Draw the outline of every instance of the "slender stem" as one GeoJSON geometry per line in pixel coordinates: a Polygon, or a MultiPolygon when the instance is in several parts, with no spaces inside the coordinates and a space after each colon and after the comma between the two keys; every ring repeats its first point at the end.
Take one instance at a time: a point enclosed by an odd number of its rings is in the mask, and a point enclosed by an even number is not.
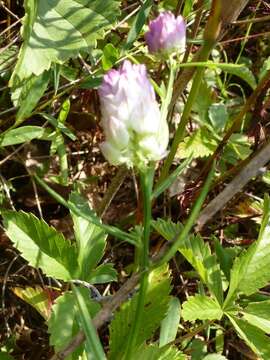
{"type": "Polygon", "coordinates": [[[62,196],[55,191],[43,180],[35,174],[33,176],[39,185],[41,185],[55,200],[78,216],[82,217],[95,225],[99,227],[109,234],[124,241],[131,243],[133,245],[138,246],[138,244],[135,239],[134,239],[126,232],[121,230],[114,226],[108,225],[101,223],[99,219],[95,215],[91,216],[85,213],[78,207],[70,201],[66,201],[62,196]]]}
{"type": "MultiPolygon", "coordinates": [[[[168,174],[178,148],[179,144],[184,137],[185,133],[185,129],[188,122],[192,107],[197,96],[200,86],[201,82],[204,72],[204,68],[198,68],[195,75],[190,93],[187,100],[180,122],[176,131],[170,151],[164,163],[158,183],[162,182],[166,178],[168,174]]],[[[205,47],[202,56],[202,61],[206,61],[210,53],[212,47],[205,47]]]]}
{"type": "Polygon", "coordinates": [[[152,269],[156,268],[169,261],[175,254],[178,250],[180,246],[187,237],[191,229],[195,223],[198,217],[201,208],[208,193],[214,173],[214,163],[213,166],[207,177],[200,194],[196,202],[186,223],[184,227],[180,233],[176,234],[175,238],[171,241],[172,245],[168,248],[166,247],[164,252],[161,252],[158,258],[154,260],[151,266],[151,270],[152,269]]]}
{"type": "Polygon", "coordinates": [[[106,360],[106,356],[95,327],[89,313],[85,300],[80,291],[80,290],[73,285],[72,286],[79,312],[79,315],[85,335],[86,339],[86,346],[88,354],[93,353],[94,358],[97,360],[106,360]]]}
{"type": "Polygon", "coordinates": [[[161,115],[162,121],[166,121],[167,115],[168,115],[169,107],[172,98],[173,90],[173,86],[177,68],[176,64],[172,57],[169,60],[169,64],[170,70],[169,79],[167,88],[166,95],[162,103],[161,111],[161,115]]]}
{"type": "Polygon", "coordinates": [[[144,215],[143,224],[144,228],[143,237],[143,255],[141,263],[141,269],[142,271],[148,268],[149,262],[149,241],[150,235],[151,213],[151,200],[153,183],[154,169],[150,167],[145,173],[141,173],[140,179],[141,183],[141,187],[143,198],[143,211],[144,215]]]}
{"type": "Polygon", "coordinates": [[[129,360],[137,342],[138,334],[142,325],[144,304],[147,290],[148,283],[148,279],[149,271],[148,273],[149,263],[149,242],[150,236],[151,214],[151,201],[153,181],[154,169],[150,168],[144,172],[141,172],[140,177],[140,182],[141,190],[143,197],[143,211],[144,215],[143,224],[144,228],[143,235],[143,239],[142,250],[140,258],[140,269],[143,273],[140,280],[140,285],[135,314],[131,329],[129,334],[127,346],[124,359],[129,360]]]}

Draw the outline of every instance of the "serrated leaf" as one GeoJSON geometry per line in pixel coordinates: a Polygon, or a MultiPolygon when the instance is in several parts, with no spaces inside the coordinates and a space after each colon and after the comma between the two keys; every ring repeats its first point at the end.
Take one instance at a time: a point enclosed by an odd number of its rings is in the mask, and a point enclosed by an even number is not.
{"type": "Polygon", "coordinates": [[[95,41],[103,36],[105,28],[111,25],[119,13],[119,2],[112,0],[49,0],[45,1],[41,0],[29,0],[25,2],[25,15],[22,34],[24,42],[21,48],[18,61],[11,80],[11,84],[13,87],[16,75],[21,80],[27,78],[32,74],[39,75],[50,68],[52,62],[61,63],[71,57],[77,56],[80,51],[87,51],[95,45],[95,41]]]}
{"type": "MultiPolygon", "coordinates": [[[[95,277],[95,275],[91,273],[100,261],[103,256],[106,244],[106,240],[107,236],[103,230],[84,218],[81,217],[72,213],[72,217],[74,225],[74,230],[76,239],[78,246],[78,262],[81,268],[81,278],[86,281],[90,281],[91,277],[95,277]]],[[[90,208],[87,200],[78,193],[72,192],[70,196],[70,202],[79,206],[83,213],[92,216],[93,212],[90,208]]]]}
{"type": "Polygon", "coordinates": [[[265,196],[264,203],[264,213],[262,223],[258,240],[254,243],[235,260],[231,271],[230,288],[226,300],[226,304],[228,303],[236,296],[237,292],[242,292],[247,295],[250,295],[254,293],[259,289],[267,285],[270,280],[270,207],[269,196],[265,196]]]}
{"type": "MultiPolygon", "coordinates": [[[[167,267],[163,266],[149,273],[149,280],[143,313],[143,317],[144,321],[143,326],[139,331],[136,346],[140,346],[148,339],[152,336],[154,332],[159,326],[166,314],[168,307],[170,287],[170,279],[167,267]]],[[[110,326],[110,349],[109,356],[110,360],[118,360],[125,353],[127,342],[126,340],[128,336],[133,321],[136,321],[135,316],[135,312],[137,304],[138,294],[130,300],[122,305],[120,309],[116,314],[110,326]]]]}
{"type": "Polygon", "coordinates": [[[209,245],[203,241],[203,239],[198,235],[186,239],[184,246],[179,247],[179,251],[187,260],[194,268],[197,271],[203,282],[208,287],[212,294],[218,301],[221,305],[223,303],[223,299],[222,278],[219,264],[217,262],[216,255],[212,255],[209,245]]]}
{"type": "Polygon", "coordinates": [[[246,159],[252,152],[250,148],[250,144],[248,140],[248,137],[242,134],[237,134],[237,133],[232,135],[225,148],[224,151],[222,158],[227,162],[234,165],[239,159],[242,160],[246,159]]]}
{"type": "Polygon", "coordinates": [[[19,250],[24,258],[28,261],[30,265],[37,268],[41,268],[44,273],[48,276],[63,280],[69,280],[75,278],[78,271],[77,260],[77,254],[76,250],[62,234],[57,232],[54,228],[50,227],[47,223],[42,220],[40,220],[32,214],[21,211],[4,211],[2,214],[7,235],[13,243],[15,247],[19,250]]]}
{"type": "MultiPolygon", "coordinates": [[[[178,250],[194,268],[198,273],[204,283],[208,286],[212,293],[217,299],[221,304],[223,301],[222,278],[219,265],[216,260],[216,256],[211,254],[210,248],[208,244],[203,241],[201,237],[197,235],[198,236],[187,237],[178,250]]],[[[171,219],[167,220],[161,219],[155,220],[157,221],[152,221],[152,225],[158,233],[159,232],[167,241],[172,241],[175,235],[183,229],[183,225],[179,223],[174,223],[171,219]]]]}
{"type": "Polygon", "coordinates": [[[0,136],[0,146],[4,147],[7,146],[14,145],[30,141],[34,139],[49,140],[47,141],[52,140],[52,132],[50,129],[41,127],[39,126],[23,126],[18,128],[12,129],[6,132],[4,135],[0,136]]]}
{"type": "Polygon", "coordinates": [[[159,343],[159,347],[162,347],[175,340],[177,333],[180,320],[180,315],[181,307],[179,299],[175,297],[174,297],[170,299],[168,311],[166,316],[162,321],[160,331],[159,343]]]}
{"type": "Polygon", "coordinates": [[[140,359],[145,360],[186,360],[187,358],[184,354],[179,351],[176,347],[170,346],[165,346],[161,348],[155,345],[150,345],[146,346],[147,345],[140,347],[132,356],[130,360],[136,360],[140,359]]]}
{"type": "Polygon", "coordinates": [[[270,312],[270,300],[266,300],[266,301],[255,302],[253,303],[249,303],[247,307],[244,309],[243,314],[244,319],[250,323],[251,324],[259,328],[263,331],[269,334],[270,332],[270,320],[269,316],[270,312]]]}
{"type": "Polygon", "coordinates": [[[187,301],[182,304],[182,315],[185,321],[194,321],[198,319],[201,320],[219,320],[223,317],[223,312],[218,302],[211,298],[206,296],[197,294],[197,295],[189,297],[187,301]]]}
{"type": "Polygon", "coordinates": [[[153,220],[151,224],[152,224],[153,228],[165,239],[169,241],[172,241],[175,235],[183,229],[183,225],[179,222],[175,223],[170,219],[165,220],[161,218],[156,219],[158,220],[153,220]]]}
{"type": "Polygon", "coordinates": [[[238,334],[247,344],[261,359],[268,360],[270,359],[270,341],[269,337],[265,335],[263,331],[256,327],[250,324],[246,320],[235,318],[237,317],[228,316],[238,334]]]}
{"type": "Polygon", "coordinates": [[[228,66],[231,64],[227,64],[223,63],[221,69],[222,67],[222,70],[228,73],[236,76],[240,78],[246,82],[253,90],[256,88],[257,84],[255,76],[253,74],[245,64],[244,65],[239,67],[233,66],[228,66]]]}
{"type": "Polygon", "coordinates": [[[35,286],[37,287],[30,287],[22,288],[16,287],[12,289],[15,294],[24,301],[26,302],[35,308],[40,314],[44,319],[48,319],[51,313],[51,309],[54,299],[55,295],[58,294],[55,289],[51,288],[47,288],[45,289],[39,286],[35,286]]]}
{"type": "Polygon", "coordinates": [[[181,142],[178,148],[176,156],[181,159],[184,159],[190,157],[197,158],[206,157],[212,154],[216,150],[217,142],[213,138],[207,131],[206,129],[202,128],[195,131],[192,135],[185,138],[183,142],[181,142]]]}
{"type": "MultiPolygon", "coordinates": [[[[57,298],[52,308],[52,314],[48,322],[48,331],[50,334],[50,344],[54,347],[57,352],[67,345],[80,329],[78,322],[78,309],[76,304],[76,300],[74,294],[70,292],[66,292],[65,294],[57,298]]],[[[92,317],[98,312],[100,308],[99,304],[90,299],[89,295],[89,291],[86,289],[80,289],[88,305],[87,306],[90,313],[92,317]]],[[[77,360],[79,355],[82,351],[82,347],[78,348],[68,359],[77,360]]]]}

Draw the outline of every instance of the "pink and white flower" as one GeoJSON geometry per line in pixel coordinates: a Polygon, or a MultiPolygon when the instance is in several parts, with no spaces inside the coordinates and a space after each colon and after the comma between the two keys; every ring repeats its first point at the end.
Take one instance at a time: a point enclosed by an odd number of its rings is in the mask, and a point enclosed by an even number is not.
{"type": "Polygon", "coordinates": [[[161,13],[155,20],[149,22],[149,31],[145,34],[145,38],[148,48],[151,53],[158,53],[169,54],[175,52],[181,53],[185,50],[186,42],[186,26],[185,21],[182,16],[175,17],[173,13],[169,11],[161,13]]]}
{"type": "Polygon", "coordinates": [[[166,121],[162,120],[158,103],[156,99],[154,90],[148,78],[145,65],[135,65],[125,60],[121,67],[117,70],[111,70],[104,76],[102,84],[98,91],[101,104],[102,119],[101,124],[104,130],[106,141],[101,144],[101,149],[105,157],[111,164],[115,165],[126,163],[128,167],[137,166],[143,166],[152,161],[156,161],[161,159],[165,156],[169,138],[168,126],[166,121]]]}

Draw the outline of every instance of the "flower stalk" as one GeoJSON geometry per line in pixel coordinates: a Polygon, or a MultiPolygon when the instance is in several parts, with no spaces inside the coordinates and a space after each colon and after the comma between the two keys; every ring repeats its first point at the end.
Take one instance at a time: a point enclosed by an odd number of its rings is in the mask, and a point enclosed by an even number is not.
{"type": "Polygon", "coordinates": [[[141,191],[143,199],[143,235],[142,242],[141,251],[139,259],[139,269],[142,274],[140,281],[139,294],[138,292],[137,304],[133,323],[129,334],[127,347],[124,359],[126,360],[130,359],[133,351],[136,346],[138,335],[142,325],[144,307],[148,284],[149,270],[149,259],[150,261],[149,252],[150,229],[151,225],[151,202],[153,183],[154,171],[154,167],[150,167],[143,171],[140,172],[140,183],[141,191]]]}

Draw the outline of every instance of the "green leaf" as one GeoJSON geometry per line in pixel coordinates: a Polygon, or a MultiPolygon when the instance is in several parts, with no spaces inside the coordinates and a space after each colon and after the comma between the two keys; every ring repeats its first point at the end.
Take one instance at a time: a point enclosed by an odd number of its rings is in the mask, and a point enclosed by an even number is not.
{"type": "Polygon", "coordinates": [[[149,15],[151,8],[153,4],[153,0],[145,0],[134,20],[127,37],[127,40],[124,49],[127,50],[131,47],[139,35],[149,15]]]}
{"type": "Polygon", "coordinates": [[[248,140],[248,137],[242,134],[236,134],[238,133],[234,134],[233,134],[228,142],[227,146],[225,147],[222,159],[226,160],[228,163],[233,164],[233,165],[237,163],[239,159],[242,160],[246,159],[252,152],[250,148],[250,144],[248,140]]]}
{"type": "MultiPolygon", "coordinates": [[[[144,309],[143,313],[144,325],[139,331],[136,346],[142,345],[146,340],[150,338],[157,329],[165,316],[168,308],[170,287],[170,279],[167,267],[163,266],[153,271],[149,274],[149,282],[146,295],[144,309]]],[[[116,314],[110,326],[110,349],[109,356],[110,360],[118,360],[125,353],[128,335],[133,321],[136,321],[135,316],[135,312],[137,304],[138,294],[130,300],[122,305],[120,309],[116,314]]]]}
{"type": "Polygon", "coordinates": [[[160,331],[159,343],[159,347],[162,347],[175,340],[177,333],[180,320],[180,313],[181,307],[179,299],[175,297],[173,297],[170,301],[168,311],[166,316],[162,321],[160,331]]]}
{"type": "Polygon", "coordinates": [[[56,130],[55,135],[52,140],[51,149],[51,155],[55,153],[55,151],[58,155],[59,160],[60,174],[56,177],[58,182],[63,186],[67,186],[68,184],[69,170],[67,154],[66,150],[65,141],[63,136],[59,130],[56,130]]]}
{"type": "Polygon", "coordinates": [[[187,301],[183,303],[182,308],[182,315],[185,321],[206,320],[219,320],[223,317],[223,312],[218,302],[211,298],[206,296],[197,294],[197,295],[189,297],[187,301]]]}
{"type": "Polygon", "coordinates": [[[240,248],[236,247],[228,247],[226,248],[221,245],[219,239],[214,238],[215,244],[215,252],[217,256],[221,269],[228,280],[230,280],[230,269],[231,271],[233,265],[233,261],[237,255],[238,253],[239,255],[240,248]]]}
{"type": "Polygon", "coordinates": [[[238,334],[247,344],[261,359],[268,360],[270,359],[270,341],[269,337],[265,335],[263,331],[256,327],[250,324],[246,321],[232,316],[228,316],[238,334]]]}
{"type": "Polygon", "coordinates": [[[190,157],[197,158],[206,157],[210,155],[215,151],[217,144],[216,142],[210,134],[205,128],[200,128],[194,132],[191,136],[186,137],[183,142],[181,142],[178,148],[176,156],[181,159],[189,158],[190,157]]]}
{"type": "Polygon", "coordinates": [[[226,300],[226,304],[230,302],[237,294],[237,292],[242,292],[247,295],[251,295],[261,288],[267,285],[270,280],[270,207],[269,196],[267,194],[264,200],[264,213],[258,240],[255,242],[235,260],[231,273],[230,288],[226,300]]]}
{"type": "MultiPolygon", "coordinates": [[[[210,248],[208,244],[204,242],[200,236],[192,236],[186,238],[181,245],[178,250],[194,268],[198,273],[202,280],[209,288],[213,295],[216,297],[220,304],[223,302],[222,278],[220,269],[217,263],[216,256],[211,254],[210,248]]],[[[177,234],[182,233],[183,225],[179,223],[175,224],[170,219],[168,220],[159,219],[156,221],[152,221],[152,225],[156,231],[162,235],[167,241],[172,241],[177,234]]]]}
{"type": "MultiPolygon", "coordinates": [[[[106,240],[107,236],[103,230],[88,220],[77,215],[72,212],[72,217],[74,225],[74,230],[77,243],[78,247],[78,262],[81,268],[81,278],[86,281],[90,280],[91,276],[94,277],[98,275],[92,272],[103,257],[106,244],[106,240]]],[[[78,193],[72,192],[70,196],[70,200],[73,204],[78,205],[84,214],[88,214],[90,218],[93,214],[93,212],[90,208],[87,200],[78,193]]]]}
{"type": "Polygon", "coordinates": [[[11,96],[13,102],[15,106],[19,106],[19,109],[16,115],[16,122],[19,123],[30,116],[33,110],[36,106],[46,90],[49,82],[50,76],[50,71],[46,71],[38,76],[32,75],[27,78],[20,78],[15,74],[11,83],[10,81],[11,91],[12,95],[11,96]]]}
{"type": "Polygon", "coordinates": [[[179,352],[177,348],[172,346],[165,346],[161,348],[155,345],[147,345],[149,346],[143,345],[145,346],[140,347],[132,356],[130,360],[136,360],[140,359],[145,360],[186,360],[187,358],[183,353],[179,352]]]}
{"type": "Polygon", "coordinates": [[[92,77],[94,76],[92,75],[90,75],[85,78],[79,86],[80,88],[85,89],[90,89],[97,88],[101,85],[103,77],[103,76],[92,77]]]}
{"type": "Polygon", "coordinates": [[[30,141],[34,139],[47,140],[52,140],[52,132],[50,129],[41,127],[39,126],[23,126],[21,127],[9,130],[3,134],[0,138],[0,146],[4,147],[7,146],[19,144],[30,141]]]}
{"type": "Polygon", "coordinates": [[[89,51],[91,47],[95,46],[96,40],[103,37],[104,33],[104,29],[111,25],[119,13],[119,2],[114,0],[50,0],[46,1],[40,0],[29,0],[25,2],[25,15],[22,33],[24,42],[20,50],[18,61],[11,80],[12,87],[17,76],[21,81],[33,74],[40,75],[46,70],[50,69],[52,62],[58,63],[62,63],[71,57],[76,57],[81,51],[89,51]]]}
{"type": "Polygon", "coordinates": [[[103,69],[106,71],[112,68],[119,57],[119,50],[116,48],[115,48],[113,44],[110,43],[106,45],[103,50],[103,55],[101,59],[103,69]]]}
{"type": "Polygon", "coordinates": [[[4,211],[2,214],[7,235],[13,243],[16,248],[21,252],[23,257],[28,261],[30,265],[37,268],[41,268],[44,273],[48,276],[63,280],[69,280],[75,278],[78,270],[77,261],[77,253],[75,248],[64,237],[61,233],[59,233],[42,220],[40,220],[32,214],[21,211],[4,211]]]}
{"type": "Polygon", "coordinates": [[[198,113],[199,119],[202,124],[208,124],[209,122],[208,111],[211,105],[214,101],[213,100],[213,89],[209,86],[207,86],[206,80],[202,80],[202,81],[200,85],[198,94],[193,104],[192,109],[194,112],[198,113]]]}
{"type": "Polygon", "coordinates": [[[243,65],[239,67],[233,66],[228,66],[231,64],[219,64],[223,66],[219,66],[223,71],[236,76],[240,78],[246,82],[253,90],[256,88],[257,84],[255,76],[253,74],[245,64],[240,64],[243,65]]]}
{"type": "Polygon", "coordinates": [[[205,342],[198,338],[193,338],[188,345],[187,350],[191,355],[191,360],[200,360],[206,355],[207,351],[207,347],[205,343],[205,342]]]}
{"type": "Polygon", "coordinates": [[[183,11],[183,16],[185,17],[189,16],[189,15],[191,12],[193,8],[193,1],[191,0],[186,0],[185,3],[183,11]]]}
{"type": "Polygon", "coordinates": [[[266,300],[266,301],[255,302],[253,303],[249,303],[248,306],[244,309],[243,314],[244,319],[250,323],[251,324],[258,327],[259,328],[263,331],[269,334],[270,332],[270,320],[269,316],[270,312],[270,300],[266,300]]]}
{"type": "Polygon", "coordinates": [[[180,223],[179,222],[175,223],[170,219],[166,220],[160,218],[156,220],[153,220],[151,224],[156,231],[165,239],[169,241],[172,241],[175,235],[183,229],[183,225],[180,223]]]}
{"type": "Polygon", "coordinates": [[[214,103],[209,107],[208,112],[209,118],[212,125],[217,132],[222,132],[224,129],[229,118],[228,111],[227,113],[227,108],[224,104],[220,103],[214,103]]]}
{"type": "Polygon", "coordinates": [[[88,278],[88,282],[95,284],[99,284],[106,283],[114,281],[117,281],[117,271],[113,268],[113,264],[106,263],[108,264],[102,264],[92,271],[91,272],[88,278]]]}
{"type": "Polygon", "coordinates": [[[88,307],[89,299],[85,298],[83,291],[79,288],[73,287],[73,292],[75,296],[76,302],[78,309],[78,315],[80,319],[81,326],[85,335],[86,340],[86,344],[85,351],[88,358],[92,358],[96,360],[106,360],[106,357],[98,335],[95,327],[92,321],[90,313],[88,307]]]}
{"type": "Polygon", "coordinates": [[[33,287],[29,287],[23,288],[16,287],[12,289],[15,294],[24,301],[34,307],[40,314],[44,319],[48,319],[50,315],[51,311],[51,307],[53,299],[54,298],[49,295],[53,295],[56,291],[52,288],[47,288],[45,289],[39,286],[33,287]]]}
{"type": "Polygon", "coordinates": [[[74,141],[77,139],[75,134],[67,127],[61,122],[50,115],[45,113],[41,113],[39,114],[43,117],[52,125],[57,129],[61,131],[61,132],[72,140],[74,141]]]}
{"type": "MultiPolygon", "coordinates": [[[[48,322],[48,331],[50,335],[50,345],[54,346],[55,350],[58,351],[67,345],[78,332],[80,328],[80,326],[77,321],[78,317],[78,309],[76,303],[76,299],[74,293],[66,292],[61,296],[56,299],[52,308],[52,314],[48,322]]],[[[86,289],[81,289],[81,293],[87,303],[88,310],[92,317],[96,315],[100,308],[99,304],[90,299],[89,295],[89,291],[86,289]]],[[[83,351],[82,346],[75,351],[69,359],[77,360],[79,355],[83,351]]]]}
{"type": "Polygon", "coordinates": [[[270,55],[264,62],[259,74],[259,81],[263,80],[262,79],[267,73],[270,69],[270,55]]]}
{"type": "Polygon", "coordinates": [[[209,245],[203,241],[203,239],[199,235],[186,238],[184,245],[179,248],[179,251],[187,260],[194,268],[197,271],[203,282],[208,287],[212,294],[217,300],[221,305],[223,302],[222,277],[219,264],[217,262],[216,255],[211,255],[211,251],[209,245]]]}

